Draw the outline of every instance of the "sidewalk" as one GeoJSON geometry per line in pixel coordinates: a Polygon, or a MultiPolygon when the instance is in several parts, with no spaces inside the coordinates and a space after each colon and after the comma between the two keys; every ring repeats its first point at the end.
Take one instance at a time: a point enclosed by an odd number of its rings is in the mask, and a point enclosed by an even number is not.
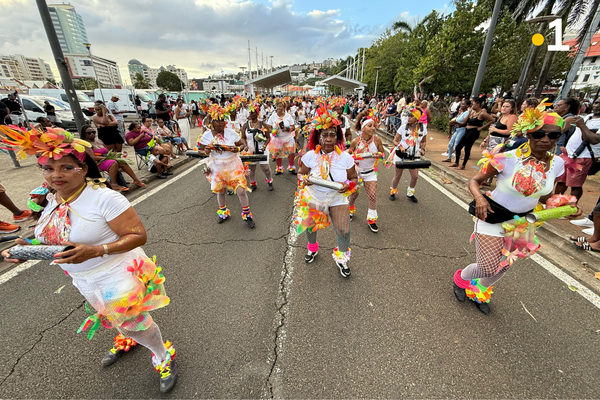
{"type": "MultiPolygon", "coordinates": [[[[42,174],[35,157],[28,157],[24,160],[20,160],[21,168],[15,168],[8,154],[0,153],[0,180],[5,188],[7,194],[17,206],[23,209],[27,209],[27,202],[30,191],[41,185],[44,181],[42,174]]],[[[125,145],[122,149],[128,153],[128,157],[133,163],[132,168],[135,173],[143,182],[147,184],[156,178],[156,174],[150,173],[145,165],[140,171],[135,164],[135,153],[132,147],[125,145]]],[[[0,207],[0,220],[13,223],[12,215],[5,207],[0,207]]],[[[179,155],[177,160],[171,160],[175,170],[182,164],[187,163],[190,159],[184,155],[179,155]]],[[[23,235],[30,231],[25,228],[34,224],[33,219],[16,224],[23,228],[16,234],[23,235]]],[[[190,146],[195,145],[196,139],[200,132],[200,128],[193,128],[190,132],[190,146]]],[[[130,191],[122,193],[127,196],[131,193],[140,190],[145,190],[133,185],[129,185],[130,191]]],[[[132,180],[127,174],[123,173],[126,181],[131,182],[132,180]]]]}

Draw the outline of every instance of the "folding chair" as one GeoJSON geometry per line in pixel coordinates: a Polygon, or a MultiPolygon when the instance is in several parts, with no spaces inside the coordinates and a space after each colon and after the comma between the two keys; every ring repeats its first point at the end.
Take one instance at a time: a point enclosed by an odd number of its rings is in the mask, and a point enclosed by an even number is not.
{"type": "Polygon", "coordinates": [[[138,170],[139,170],[143,169],[141,168],[148,165],[148,154],[147,154],[144,156],[143,156],[136,152],[136,163],[138,170]]]}

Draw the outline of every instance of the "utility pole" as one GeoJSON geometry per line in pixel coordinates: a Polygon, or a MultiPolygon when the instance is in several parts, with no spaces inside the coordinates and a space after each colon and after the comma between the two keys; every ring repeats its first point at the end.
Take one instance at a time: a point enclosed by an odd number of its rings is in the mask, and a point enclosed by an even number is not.
{"type": "Polygon", "coordinates": [[[258,55],[258,50],[256,45],[256,56],[257,72],[257,78],[259,75],[259,70],[258,55]]]}
{"type": "Polygon", "coordinates": [[[273,70],[273,57],[271,54],[270,59],[270,72],[274,71],[273,70]]]}
{"type": "Polygon", "coordinates": [[[374,97],[376,97],[377,93],[378,78],[379,70],[383,67],[379,66],[374,68],[376,69],[376,80],[375,84],[374,97]]]}
{"type": "Polygon", "coordinates": [[[251,53],[250,42],[248,39],[248,65],[249,77],[251,81],[253,79],[252,75],[251,60],[251,53]]]}
{"type": "Polygon", "coordinates": [[[480,60],[474,84],[472,90],[471,97],[478,97],[483,76],[484,75],[488,58],[494,35],[494,33],[499,15],[502,5],[502,0],[496,0],[486,39],[480,60]]]}
{"type": "Polygon", "coordinates": [[[579,48],[572,65],[566,78],[556,99],[556,101],[567,97],[572,85],[583,62],[586,53],[591,43],[592,39],[600,24],[600,13],[597,6],[595,11],[595,15],[583,40],[579,45],[579,48]]]}
{"type": "Polygon", "coordinates": [[[92,63],[92,68],[94,72],[94,75],[97,81],[98,88],[100,92],[103,102],[105,102],[105,101],[102,90],[100,80],[97,73],[92,56],[91,51],[91,44],[89,43],[84,43],[84,46],[87,48],[91,63],[92,63]]]}
{"type": "Polygon", "coordinates": [[[49,43],[58,68],[65,92],[79,132],[85,124],[85,122],[71,77],[69,73],[65,59],[49,13],[47,5],[45,0],[35,0],[49,41],[49,43]]]}
{"type": "Polygon", "coordinates": [[[363,81],[364,75],[365,56],[365,48],[363,48],[363,56],[362,61],[361,78],[361,82],[363,81]]]}

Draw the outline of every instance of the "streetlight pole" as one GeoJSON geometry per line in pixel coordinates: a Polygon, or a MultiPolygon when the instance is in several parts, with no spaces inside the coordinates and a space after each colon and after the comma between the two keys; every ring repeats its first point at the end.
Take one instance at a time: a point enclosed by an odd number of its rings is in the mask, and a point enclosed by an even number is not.
{"type": "Polygon", "coordinates": [[[94,63],[92,56],[91,49],[91,44],[89,43],[84,43],[84,46],[87,48],[90,59],[95,77],[97,81],[99,92],[100,90],[101,97],[104,103],[106,103],[103,94],[100,82],[94,63]]]}
{"type": "Polygon", "coordinates": [[[378,78],[379,70],[383,67],[379,66],[374,68],[376,69],[376,80],[375,84],[374,97],[376,97],[377,93],[378,78]]]}
{"type": "Polygon", "coordinates": [[[496,0],[486,39],[483,50],[481,56],[474,84],[472,90],[471,97],[478,97],[483,76],[485,72],[487,62],[493,39],[496,26],[501,8],[502,8],[502,0],[496,0]]]}
{"type": "Polygon", "coordinates": [[[76,93],[60,44],[45,0],[35,0],[45,29],[53,55],[55,59],[65,91],[67,95],[67,99],[74,117],[79,133],[82,127],[86,124],[81,109],[76,93]]]}

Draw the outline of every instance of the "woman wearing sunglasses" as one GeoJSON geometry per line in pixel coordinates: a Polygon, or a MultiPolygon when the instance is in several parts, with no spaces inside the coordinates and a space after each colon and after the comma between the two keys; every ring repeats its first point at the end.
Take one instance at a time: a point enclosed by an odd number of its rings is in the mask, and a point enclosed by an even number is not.
{"type": "Polygon", "coordinates": [[[550,198],[556,178],[564,173],[564,161],[559,157],[555,157],[552,151],[561,135],[564,121],[557,113],[544,113],[544,106],[540,105],[534,112],[523,115],[513,127],[513,132],[521,132],[528,137],[528,141],[515,150],[504,153],[497,152],[484,159],[479,173],[469,181],[469,188],[475,199],[470,206],[469,212],[477,217],[472,238],[476,241],[477,262],[455,272],[454,277],[454,293],[458,301],[463,302],[469,297],[481,312],[487,315],[490,311],[489,303],[492,286],[501,278],[516,259],[530,257],[540,248],[535,233],[536,226],[514,217],[523,217],[535,209],[539,203],[545,203],[550,198]],[[497,176],[497,187],[488,197],[480,192],[480,186],[487,180],[497,176]]]}

